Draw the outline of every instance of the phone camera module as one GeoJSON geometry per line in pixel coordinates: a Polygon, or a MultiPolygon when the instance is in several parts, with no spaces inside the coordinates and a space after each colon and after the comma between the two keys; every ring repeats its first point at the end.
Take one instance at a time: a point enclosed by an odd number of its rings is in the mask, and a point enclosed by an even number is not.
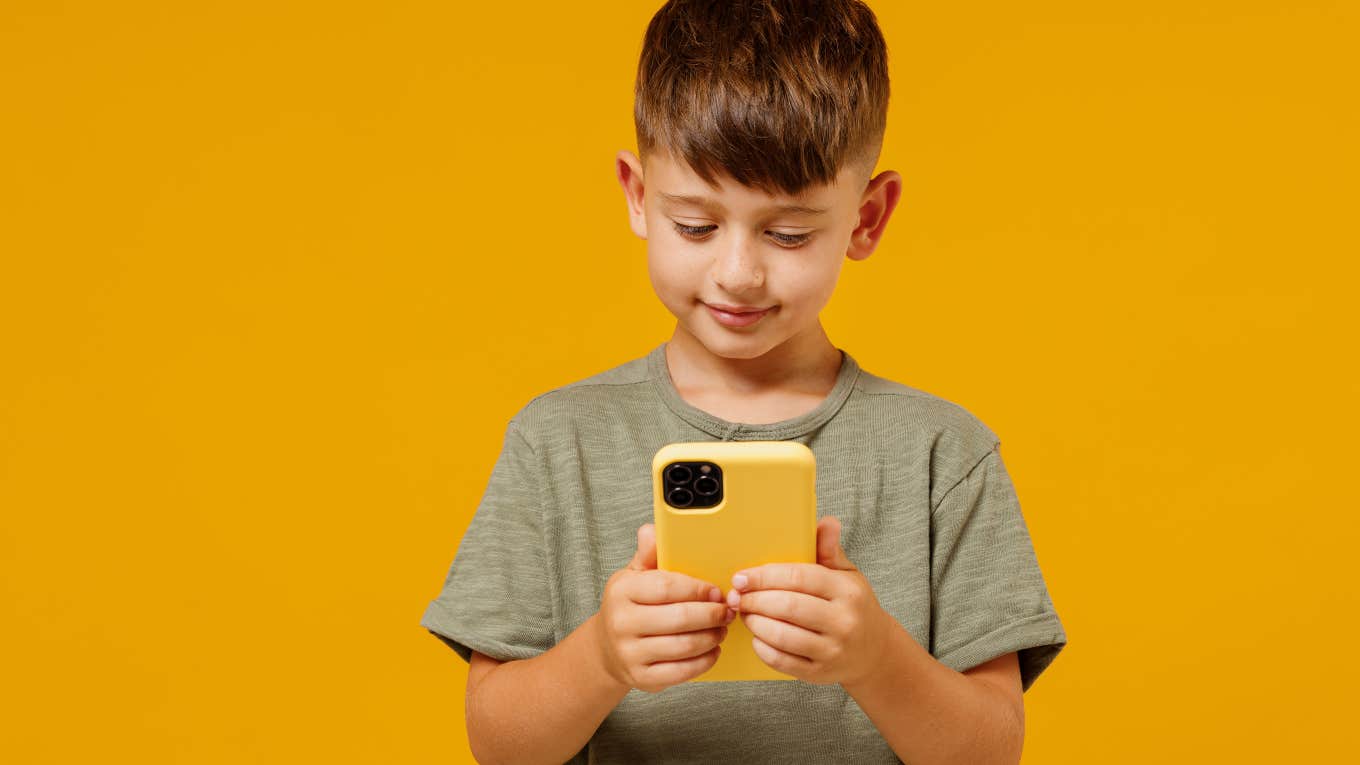
{"type": "Polygon", "coordinates": [[[693,509],[715,507],[723,501],[722,471],[718,465],[710,462],[675,462],[666,466],[662,472],[663,482],[662,492],[666,502],[673,507],[693,509]]]}

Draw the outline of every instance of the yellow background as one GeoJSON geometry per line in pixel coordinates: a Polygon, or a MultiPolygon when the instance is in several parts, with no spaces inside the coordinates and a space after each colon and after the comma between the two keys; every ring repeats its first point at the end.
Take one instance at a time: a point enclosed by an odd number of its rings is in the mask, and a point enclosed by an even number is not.
{"type": "MultiPolygon", "coordinates": [[[[0,759],[10,762],[469,762],[463,721],[464,663],[418,625],[482,493],[509,416],[534,395],[641,355],[668,336],[674,322],[653,294],[612,168],[616,150],[633,147],[631,84],[652,2],[572,3],[5,3],[0,10],[0,411],[0,759]]],[[[871,371],[961,403],[999,433],[1069,646],[1027,696],[1026,762],[1321,761],[1352,751],[1356,622],[1356,177],[1354,2],[1157,2],[873,3],[889,43],[894,92],[881,168],[901,171],[907,187],[880,249],[865,263],[849,263],[824,318],[830,337],[871,371]]]]}

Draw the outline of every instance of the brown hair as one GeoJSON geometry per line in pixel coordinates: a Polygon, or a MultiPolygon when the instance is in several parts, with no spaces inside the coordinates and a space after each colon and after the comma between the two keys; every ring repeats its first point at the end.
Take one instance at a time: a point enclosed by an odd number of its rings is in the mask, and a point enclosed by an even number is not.
{"type": "Polygon", "coordinates": [[[669,0],[653,17],[646,31],[636,77],[634,115],[639,152],[644,161],[653,150],[671,154],[684,161],[714,189],[717,174],[724,173],[743,185],[770,193],[777,189],[795,197],[810,185],[831,183],[848,163],[871,173],[882,145],[889,97],[887,50],[874,13],[860,0],[669,0]]]}

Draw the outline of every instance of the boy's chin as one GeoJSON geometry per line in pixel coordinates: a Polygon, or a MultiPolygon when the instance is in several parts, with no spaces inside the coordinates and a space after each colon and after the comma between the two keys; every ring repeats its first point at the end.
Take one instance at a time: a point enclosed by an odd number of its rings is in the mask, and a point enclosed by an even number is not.
{"type": "Polygon", "coordinates": [[[714,356],[736,360],[746,360],[758,358],[764,355],[783,341],[770,332],[761,330],[740,332],[719,326],[705,327],[701,332],[690,332],[701,345],[714,356]]]}

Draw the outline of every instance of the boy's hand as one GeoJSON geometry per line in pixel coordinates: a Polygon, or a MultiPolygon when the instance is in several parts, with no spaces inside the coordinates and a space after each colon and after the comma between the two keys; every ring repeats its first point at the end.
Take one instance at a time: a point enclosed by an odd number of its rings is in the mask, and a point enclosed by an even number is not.
{"type": "Polygon", "coordinates": [[[639,527],[637,552],[631,562],[608,578],[598,615],[602,660],[611,677],[628,687],[654,693],[695,677],[714,666],[734,612],[723,602],[719,587],[681,573],[657,570],[654,523],[639,527]]]}
{"type": "Polygon", "coordinates": [[[881,607],[866,577],[850,562],[839,542],[840,522],[833,516],[824,517],[817,525],[817,564],[797,563],[772,563],[734,573],[733,589],[728,594],[728,604],[738,609],[752,634],[754,651],[766,664],[779,671],[815,684],[852,683],[865,677],[881,665],[881,655],[887,646],[893,619],[881,607]],[[741,575],[747,578],[744,586],[738,584],[741,575]]]}

